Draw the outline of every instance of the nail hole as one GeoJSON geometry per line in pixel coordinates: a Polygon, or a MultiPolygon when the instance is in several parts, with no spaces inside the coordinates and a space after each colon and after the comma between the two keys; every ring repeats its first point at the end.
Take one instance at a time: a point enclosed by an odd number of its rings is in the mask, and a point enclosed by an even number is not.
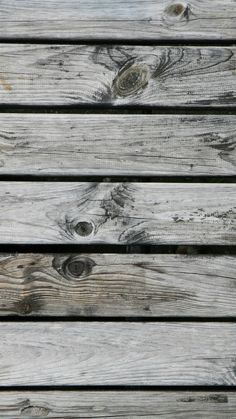
{"type": "Polygon", "coordinates": [[[79,222],[75,227],[75,231],[78,235],[83,236],[88,236],[92,233],[94,228],[92,223],[91,222],[83,221],[81,222],[79,222]]]}

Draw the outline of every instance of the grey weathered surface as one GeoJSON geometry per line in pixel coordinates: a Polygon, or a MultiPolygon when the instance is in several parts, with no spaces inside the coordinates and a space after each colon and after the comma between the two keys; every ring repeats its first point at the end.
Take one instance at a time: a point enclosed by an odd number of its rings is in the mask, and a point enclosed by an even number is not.
{"type": "Polygon", "coordinates": [[[180,47],[134,46],[44,45],[0,44],[1,65],[0,86],[0,104],[41,105],[103,104],[120,105],[195,106],[236,106],[236,68],[235,47],[180,47]]]}
{"type": "Polygon", "coordinates": [[[7,255],[1,254],[0,259],[0,315],[67,316],[74,315],[87,317],[106,316],[150,316],[188,316],[211,317],[224,316],[231,317],[236,316],[236,286],[236,257],[224,256],[208,256],[160,255],[90,254],[62,254],[58,255],[46,254],[29,254],[7,255]]]}
{"type": "Polygon", "coordinates": [[[59,39],[156,39],[236,39],[236,6],[234,0],[191,0],[191,2],[184,1],[160,0],[156,1],[152,0],[131,0],[127,1],[123,0],[69,0],[43,0],[39,2],[32,2],[28,0],[1,0],[0,27],[0,38],[29,38],[46,39],[50,38],[59,39]]]}
{"type": "Polygon", "coordinates": [[[121,244],[134,243],[167,244],[236,244],[236,184],[172,183],[135,183],[43,182],[4,182],[0,182],[0,239],[2,243],[96,243],[121,244]]]}
{"type": "Polygon", "coordinates": [[[230,323],[212,323],[150,322],[146,323],[132,322],[59,322],[17,323],[1,322],[0,327],[0,386],[21,385],[174,385],[236,385],[235,367],[236,351],[236,324],[230,323]]]}
{"type": "Polygon", "coordinates": [[[236,115],[141,115],[77,114],[0,114],[0,174],[67,175],[167,175],[236,175],[236,115]]]}
{"type": "Polygon", "coordinates": [[[97,418],[118,419],[122,417],[123,419],[140,418],[151,419],[155,418],[186,419],[194,418],[199,419],[205,418],[210,419],[236,419],[236,397],[235,393],[223,391],[215,391],[196,392],[184,391],[176,392],[144,391],[76,391],[49,391],[45,392],[41,391],[32,392],[28,391],[22,392],[18,391],[6,392],[1,392],[0,403],[0,414],[5,418],[18,419],[16,418],[26,419],[34,417],[45,419],[50,418],[56,419],[61,418],[97,418]]]}

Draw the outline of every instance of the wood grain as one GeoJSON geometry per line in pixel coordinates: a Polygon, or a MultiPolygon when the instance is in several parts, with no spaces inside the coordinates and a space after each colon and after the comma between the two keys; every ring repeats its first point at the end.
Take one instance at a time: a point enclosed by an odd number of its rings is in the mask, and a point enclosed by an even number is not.
{"type": "Polygon", "coordinates": [[[236,106],[236,68],[235,47],[178,47],[144,46],[112,46],[74,45],[0,44],[1,64],[0,87],[0,104],[17,105],[115,105],[197,106],[236,106]]]}
{"type": "Polygon", "coordinates": [[[236,115],[175,115],[91,114],[43,114],[9,114],[1,113],[0,118],[0,174],[27,175],[139,175],[236,175],[236,115]]]}
{"type": "Polygon", "coordinates": [[[128,244],[132,243],[171,244],[236,244],[236,239],[236,184],[166,183],[129,183],[43,182],[10,182],[1,181],[0,186],[0,243],[89,243],[128,244]]]}
{"type": "Polygon", "coordinates": [[[146,323],[132,322],[40,322],[36,323],[28,322],[17,323],[1,322],[0,327],[0,386],[23,385],[171,385],[236,385],[235,369],[236,347],[236,324],[230,323],[184,323],[150,322],[146,323]]]}
{"type": "Polygon", "coordinates": [[[73,418],[101,418],[117,419],[121,417],[125,419],[136,418],[154,419],[152,418],[188,419],[192,418],[199,419],[206,417],[209,419],[236,419],[236,397],[235,393],[225,391],[221,392],[216,390],[212,392],[198,392],[183,391],[179,392],[139,391],[77,391],[47,391],[1,392],[0,403],[0,414],[5,418],[18,419],[16,418],[26,419],[34,417],[45,419],[45,417],[55,419],[68,417],[73,418]]]}
{"type": "Polygon", "coordinates": [[[84,317],[111,316],[123,317],[127,316],[148,317],[156,316],[160,317],[165,316],[231,317],[236,316],[235,302],[236,298],[236,257],[224,256],[192,256],[161,254],[157,255],[93,254],[16,254],[10,255],[0,254],[0,315],[41,316],[80,316],[84,317]]]}
{"type": "Polygon", "coordinates": [[[28,0],[1,0],[0,27],[0,39],[9,38],[16,39],[20,38],[53,39],[126,39],[154,40],[165,39],[229,39],[234,40],[236,36],[236,6],[234,0],[191,0],[191,2],[166,0],[131,0],[127,1],[123,0],[102,0],[98,1],[92,0],[42,0],[38,2],[32,2],[28,0]]]}

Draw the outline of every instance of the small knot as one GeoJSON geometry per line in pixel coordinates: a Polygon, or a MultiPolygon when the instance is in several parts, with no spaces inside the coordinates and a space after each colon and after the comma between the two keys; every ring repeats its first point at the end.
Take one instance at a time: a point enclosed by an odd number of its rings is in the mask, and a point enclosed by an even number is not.
{"type": "Polygon", "coordinates": [[[183,19],[188,20],[189,18],[190,12],[190,8],[188,4],[180,3],[173,3],[166,8],[164,12],[164,20],[167,20],[167,23],[171,23],[172,20],[174,23],[177,19],[178,21],[183,19]]]}
{"type": "Polygon", "coordinates": [[[84,237],[87,236],[91,235],[94,229],[94,227],[92,223],[91,222],[83,221],[77,224],[74,229],[77,234],[84,237]]]}
{"type": "Polygon", "coordinates": [[[32,311],[32,306],[28,300],[22,300],[17,306],[17,310],[19,314],[23,315],[27,315],[31,313],[32,311]]]}
{"type": "Polygon", "coordinates": [[[21,409],[21,414],[22,416],[37,417],[44,417],[49,415],[50,411],[49,409],[44,407],[38,406],[27,406],[21,409]]]}
{"type": "Polygon", "coordinates": [[[84,258],[77,256],[72,256],[65,260],[62,266],[62,272],[64,276],[68,279],[75,279],[87,277],[91,272],[93,267],[95,266],[95,263],[92,259],[88,258],[84,258]]]}
{"type": "Polygon", "coordinates": [[[124,97],[131,96],[138,93],[146,87],[148,83],[149,79],[149,71],[147,65],[131,62],[122,67],[115,78],[113,82],[113,91],[116,96],[120,96],[124,97]]]}

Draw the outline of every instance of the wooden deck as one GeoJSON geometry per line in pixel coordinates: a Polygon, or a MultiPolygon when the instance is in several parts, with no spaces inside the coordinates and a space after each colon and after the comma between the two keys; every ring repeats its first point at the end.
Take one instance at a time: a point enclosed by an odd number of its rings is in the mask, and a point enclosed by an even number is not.
{"type": "Polygon", "coordinates": [[[43,0],[36,2],[25,0],[1,0],[0,5],[0,418],[23,419],[36,418],[179,419],[236,419],[236,71],[236,2],[232,0],[194,0],[180,2],[176,0],[43,0]]]}

